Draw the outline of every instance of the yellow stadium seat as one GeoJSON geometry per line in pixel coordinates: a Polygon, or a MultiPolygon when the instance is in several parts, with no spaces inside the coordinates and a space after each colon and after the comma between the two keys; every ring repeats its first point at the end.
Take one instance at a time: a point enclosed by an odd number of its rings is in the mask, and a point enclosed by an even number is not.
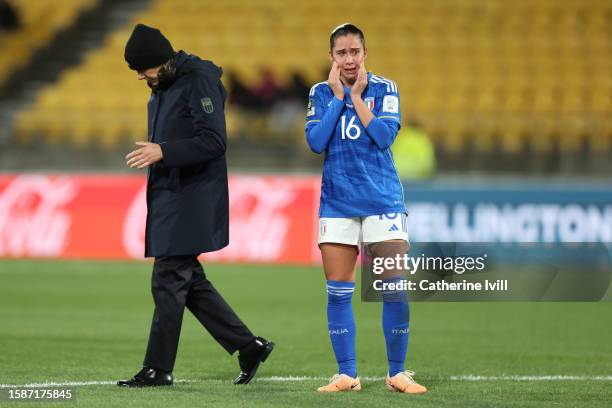
{"type": "Polygon", "coordinates": [[[20,17],[21,25],[18,30],[7,34],[3,33],[0,43],[0,53],[5,56],[10,54],[10,58],[0,58],[0,87],[4,84],[11,73],[23,67],[37,50],[51,41],[54,36],[58,31],[66,28],[74,22],[80,13],[94,6],[98,0],[63,0],[60,7],[54,0],[38,0],[34,1],[24,0],[12,0],[13,4],[20,17]]]}
{"type": "MultiPolygon", "coordinates": [[[[375,6],[364,0],[351,2],[351,21],[364,28],[368,53],[366,67],[397,82],[400,91],[403,117],[417,117],[439,146],[451,153],[462,151],[468,139],[480,153],[492,152],[498,137],[503,151],[516,155],[526,143],[536,152],[549,152],[558,142],[564,151],[575,152],[585,135],[598,152],[607,149],[612,108],[612,56],[608,20],[612,7],[609,1],[558,0],[506,2],[469,0],[436,2],[379,0],[375,6]]],[[[328,40],[331,29],[344,21],[345,6],[318,0],[297,3],[278,0],[232,0],[213,4],[196,0],[183,0],[179,8],[173,0],[154,0],[148,8],[132,18],[128,26],[120,28],[107,37],[100,48],[87,55],[79,66],[64,73],[58,82],[39,94],[34,105],[25,110],[15,124],[21,141],[33,140],[34,135],[49,134],[50,140],[66,141],[85,146],[89,137],[92,144],[109,149],[126,141],[146,139],[146,112],[147,88],[128,70],[122,57],[124,44],[134,23],[143,22],[160,28],[176,47],[214,61],[252,86],[258,83],[261,68],[271,68],[281,83],[286,83],[295,70],[313,83],[325,80],[329,65],[328,40]]],[[[256,140],[271,131],[268,142],[278,142],[265,118],[252,116],[228,106],[228,126],[230,133],[243,132],[256,140]]],[[[20,0],[20,4],[29,3],[33,7],[26,18],[29,24],[41,24],[41,16],[51,12],[48,1],[32,2],[20,0]]],[[[48,22],[47,30],[70,21],[70,13],[62,12],[62,16],[48,22]]],[[[76,10],[94,4],[94,0],[70,0],[68,4],[76,10]]],[[[27,61],[28,54],[11,42],[16,62],[27,61]]],[[[37,33],[29,33],[26,41],[33,43],[45,42],[37,33]]],[[[296,133],[304,125],[301,117],[296,123],[296,133]]],[[[7,69],[0,62],[0,75],[7,69]]]]}

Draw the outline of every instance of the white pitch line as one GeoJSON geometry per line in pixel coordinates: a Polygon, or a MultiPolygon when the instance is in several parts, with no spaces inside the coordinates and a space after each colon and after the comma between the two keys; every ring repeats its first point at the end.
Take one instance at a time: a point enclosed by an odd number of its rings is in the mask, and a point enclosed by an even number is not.
{"type": "MultiPolygon", "coordinates": [[[[461,376],[439,377],[419,377],[423,379],[459,381],[612,381],[612,376],[566,376],[562,375],[546,376],[519,376],[515,375],[501,376],[488,376],[466,375],[461,376]]],[[[258,381],[276,381],[280,382],[303,381],[308,381],[315,380],[320,381],[329,380],[330,377],[289,376],[288,377],[278,376],[264,377],[255,379],[258,381]]],[[[386,377],[360,377],[365,381],[383,381],[386,377]]]]}
{"type": "Polygon", "coordinates": [[[488,376],[466,375],[461,376],[452,376],[448,378],[452,381],[612,381],[612,376],[580,376],[564,375],[542,376],[519,376],[515,375],[501,376],[488,376]]]}
{"type": "MultiPolygon", "coordinates": [[[[117,381],[75,381],[71,382],[46,382],[38,383],[16,384],[0,384],[0,389],[7,388],[25,388],[32,387],[30,388],[53,387],[62,387],[79,386],[102,385],[115,385],[117,381]]],[[[189,383],[196,382],[198,381],[186,380],[175,380],[175,383],[189,383]]]]}
{"type": "Polygon", "coordinates": [[[81,382],[50,382],[38,383],[16,384],[0,384],[0,389],[5,388],[22,388],[33,387],[37,388],[42,387],[62,387],[77,386],[100,385],[108,385],[116,383],[111,381],[83,381],[81,382]]]}
{"type": "MultiPolygon", "coordinates": [[[[438,377],[420,377],[423,379],[457,381],[612,381],[612,376],[588,376],[566,375],[532,376],[520,376],[516,375],[494,376],[462,375],[460,376],[438,377]]],[[[103,385],[115,385],[117,381],[74,381],[70,382],[50,382],[19,384],[0,384],[0,389],[7,388],[48,387],[61,387],[80,386],[103,385]]],[[[329,377],[301,376],[271,376],[256,378],[255,381],[284,382],[315,381],[324,381],[329,380],[329,377]]],[[[178,379],[174,383],[192,383],[215,382],[223,382],[219,379],[203,380],[190,380],[178,379]]],[[[361,377],[365,381],[382,381],[386,377],[361,377]]]]}
{"type": "Polygon", "coordinates": [[[324,377],[302,376],[271,376],[269,377],[265,377],[255,378],[256,381],[260,381],[283,382],[288,382],[309,381],[323,381],[328,380],[332,377],[324,377]]]}

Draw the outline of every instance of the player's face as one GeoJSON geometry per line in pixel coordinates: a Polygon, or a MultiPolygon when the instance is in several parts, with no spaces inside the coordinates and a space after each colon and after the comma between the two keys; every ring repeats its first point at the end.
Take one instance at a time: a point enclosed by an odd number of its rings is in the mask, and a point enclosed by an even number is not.
{"type": "Polygon", "coordinates": [[[350,33],[350,34],[336,38],[333,50],[331,52],[332,61],[336,62],[340,68],[342,77],[350,83],[354,82],[356,80],[359,70],[364,62],[366,55],[366,51],[360,38],[358,35],[350,33]]]}
{"type": "Polygon", "coordinates": [[[151,68],[145,70],[141,70],[137,71],[137,76],[138,80],[146,80],[149,87],[153,88],[159,85],[158,75],[162,65],[151,68]]]}

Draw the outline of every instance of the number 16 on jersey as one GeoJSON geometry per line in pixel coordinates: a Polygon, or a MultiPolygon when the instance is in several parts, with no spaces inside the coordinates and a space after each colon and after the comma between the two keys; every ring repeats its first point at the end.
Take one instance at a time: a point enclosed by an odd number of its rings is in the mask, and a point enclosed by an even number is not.
{"type": "Polygon", "coordinates": [[[341,115],[341,139],[343,140],[347,138],[352,140],[356,140],[360,137],[361,131],[360,127],[354,123],[357,116],[352,116],[348,122],[348,125],[346,122],[346,115],[341,115]]]}

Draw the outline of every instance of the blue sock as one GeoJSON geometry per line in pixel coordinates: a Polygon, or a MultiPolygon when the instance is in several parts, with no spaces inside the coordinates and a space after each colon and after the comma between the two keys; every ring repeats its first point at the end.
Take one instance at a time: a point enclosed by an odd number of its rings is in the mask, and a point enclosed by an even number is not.
{"type": "MultiPolygon", "coordinates": [[[[404,366],[407,352],[409,336],[409,306],[406,291],[389,291],[382,294],[383,301],[382,324],[385,338],[389,368],[389,374],[391,377],[405,370],[404,366]]],[[[395,282],[404,278],[398,277],[384,282],[395,282]]]]}
{"type": "Polygon", "coordinates": [[[328,298],[327,311],[328,327],[330,338],[339,369],[339,374],[345,374],[353,378],[357,377],[356,368],[355,335],[356,330],[354,316],[351,301],[355,286],[354,282],[327,281],[327,288],[328,298]]]}

